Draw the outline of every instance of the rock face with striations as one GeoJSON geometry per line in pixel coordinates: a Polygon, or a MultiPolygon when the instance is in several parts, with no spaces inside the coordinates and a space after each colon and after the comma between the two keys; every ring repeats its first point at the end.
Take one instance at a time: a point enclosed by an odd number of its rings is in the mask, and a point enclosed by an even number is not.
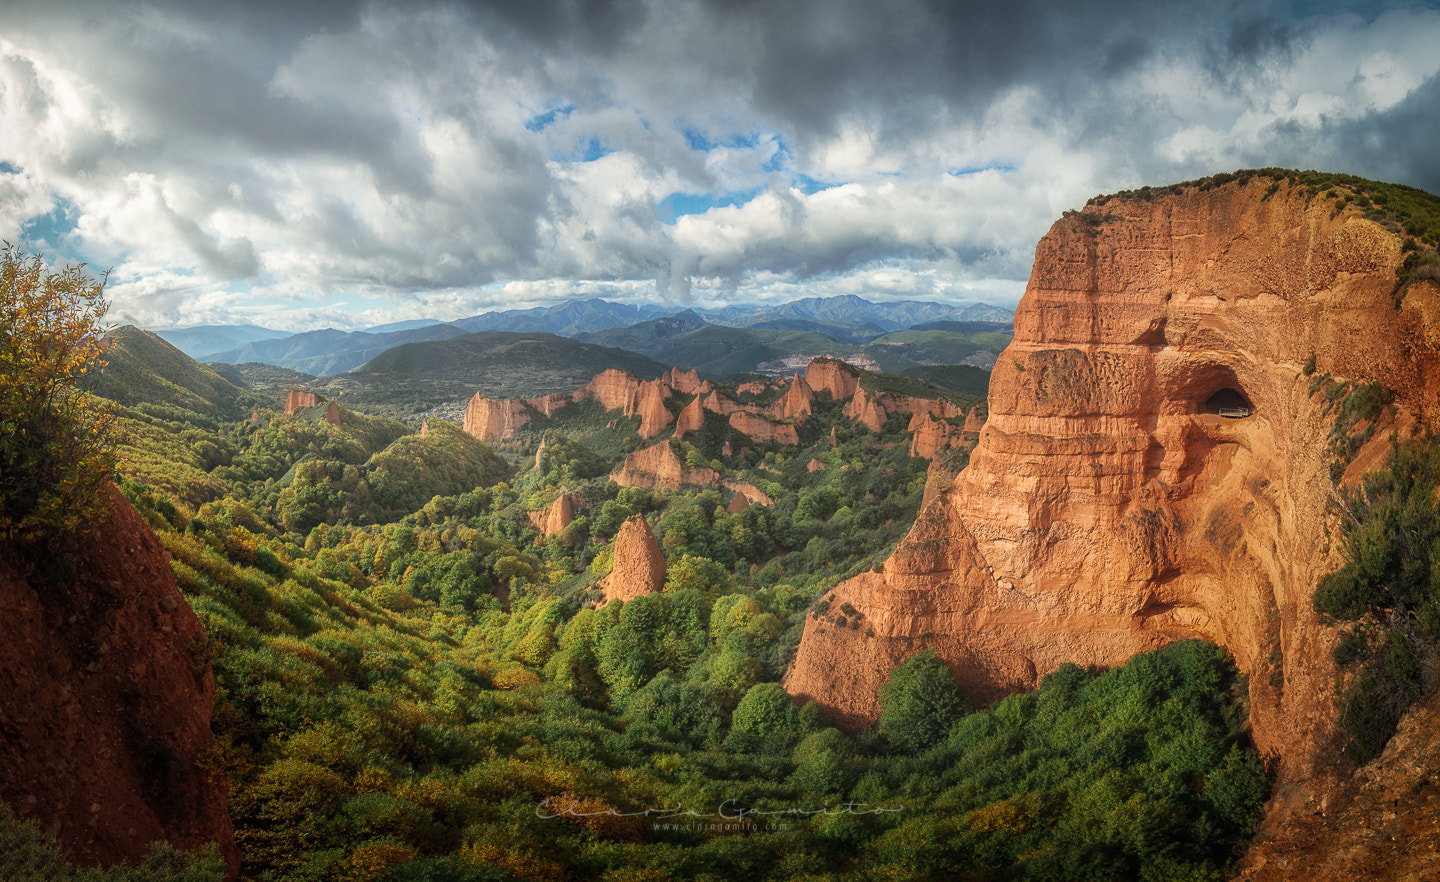
{"type": "Polygon", "coordinates": [[[629,454],[620,469],[611,475],[612,481],[621,486],[643,487],[656,489],[677,490],[687,486],[698,487],[719,486],[720,474],[706,466],[691,466],[682,461],[671,447],[669,441],[665,440],[629,454]]]}
{"type": "Polygon", "coordinates": [[[816,392],[823,390],[829,391],[835,401],[843,401],[854,396],[859,387],[857,371],[840,360],[822,357],[812,360],[807,367],[805,377],[810,388],[816,392]]]}
{"type": "Polygon", "coordinates": [[[729,423],[732,428],[757,443],[777,443],[789,445],[795,445],[799,443],[798,433],[792,424],[776,423],[764,417],[742,411],[737,411],[729,416],[729,423]]]}
{"type": "Polygon", "coordinates": [[[478,391],[467,405],[464,415],[463,430],[484,442],[511,437],[531,419],[525,402],[518,399],[487,399],[478,391]]]}
{"type": "Polygon", "coordinates": [[[864,620],[857,631],[811,616],[786,684],[791,693],[820,702],[839,721],[855,727],[878,716],[878,695],[893,666],[932,645],[975,699],[1028,689],[1064,662],[1110,666],[1179,638],[1199,635],[1225,646],[1249,680],[1252,733],[1261,752],[1280,757],[1280,794],[1272,818],[1298,810],[1308,794],[1327,786],[1334,725],[1333,631],[1319,623],[1311,601],[1316,581],[1339,563],[1339,533],[1330,511],[1329,415],[1301,369],[1312,355],[1319,371],[1354,380],[1381,382],[1422,419],[1434,418],[1440,399],[1440,358],[1431,324],[1440,313],[1440,288],[1432,280],[1413,285],[1398,308],[1391,301],[1402,242],[1384,228],[1299,187],[1258,178],[1203,188],[1191,186],[1153,200],[1111,197],[1057,222],[1037,246],[1032,276],[1015,317],[1015,339],[995,367],[980,441],[952,488],[929,505],[884,568],[838,585],[830,609],[849,602],[864,620]],[[1229,420],[1214,412],[1225,389],[1254,406],[1253,416],[1229,420]]]}
{"type": "Polygon", "coordinates": [[[635,515],[625,521],[617,533],[613,548],[613,567],[600,584],[607,603],[616,600],[627,601],[643,595],[658,592],[663,588],[666,575],[666,565],[659,544],[643,516],[635,515]]]}
{"type": "Polygon", "coordinates": [[[320,400],[316,393],[307,391],[289,390],[284,408],[284,415],[290,415],[299,409],[318,405],[320,400]]]}
{"type": "Polygon", "coordinates": [[[113,510],[108,520],[68,549],[57,547],[32,557],[0,546],[0,616],[5,624],[5,640],[0,642],[0,800],[55,835],[68,858],[85,866],[138,862],[161,838],[186,851],[217,842],[233,873],[239,868],[224,791],[200,766],[214,742],[209,723],[216,689],[204,651],[205,631],[177,588],[167,553],[138,512],[112,487],[113,510]]]}
{"type": "Polygon", "coordinates": [[[796,374],[785,393],[770,409],[769,415],[778,420],[802,420],[811,416],[813,410],[814,394],[806,379],[796,374]]]}

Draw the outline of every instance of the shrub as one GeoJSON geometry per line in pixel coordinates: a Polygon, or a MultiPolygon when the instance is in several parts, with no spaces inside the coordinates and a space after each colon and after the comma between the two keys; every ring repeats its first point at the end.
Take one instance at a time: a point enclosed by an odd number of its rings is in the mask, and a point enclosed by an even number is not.
{"type": "Polygon", "coordinates": [[[103,491],[114,471],[113,413],[79,388],[81,379],[104,364],[99,322],[107,309],[103,296],[104,280],[96,281],[85,272],[83,264],[47,272],[39,255],[24,257],[8,244],[0,253],[0,476],[0,537],[29,540],[70,532],[103,518],[108,497],[103,491]]]}
{"type": "Polygon", "coordinates": [[[893,742],[909,748],[925,748],[945,737],[952,725],[968,711],[964,696],[952,677],[948,668],[931,649],[927,649],[893,670],[882,695],[879,731],[893,742]]]}

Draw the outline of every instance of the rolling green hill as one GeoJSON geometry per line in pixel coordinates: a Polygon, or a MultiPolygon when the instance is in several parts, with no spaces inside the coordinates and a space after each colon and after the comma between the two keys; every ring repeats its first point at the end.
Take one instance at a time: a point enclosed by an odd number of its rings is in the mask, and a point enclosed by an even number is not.
{"type": "Polygon", "coordinates": [[[188,419],[198,417],[206,421],[239,420],[262,402],[251,393],[200,364],[155,334],[128,325],[112,330],[106,337],[108,345],[106,369],[87,380],[91,392],[127,407],[176,408],[189,412],[188,419]]]}

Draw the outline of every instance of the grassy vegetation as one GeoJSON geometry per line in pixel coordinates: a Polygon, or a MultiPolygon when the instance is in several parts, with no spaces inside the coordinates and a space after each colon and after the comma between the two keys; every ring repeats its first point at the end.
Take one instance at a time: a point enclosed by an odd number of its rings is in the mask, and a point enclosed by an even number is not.
{"type": "Polygon", "coordinates": [[[1385,469],[1366,477],[1357,491],[1341,494],[1348,562],[1320,581],[1313,600],[1317,611],[1345,629],[1334,660],[1350,672],[1341,701],[1342,721],[1348,735],[1346,755],[1358,765],[1376,757],[1394,733],[1401,716],[1415,701],[1434,690],[1440,657],[1440,574],[1434,567],[1440,558],[1440,520],[1435,491],[1440,482],[1440,439],[1429,435],[1393,448],[1385,469]]]}

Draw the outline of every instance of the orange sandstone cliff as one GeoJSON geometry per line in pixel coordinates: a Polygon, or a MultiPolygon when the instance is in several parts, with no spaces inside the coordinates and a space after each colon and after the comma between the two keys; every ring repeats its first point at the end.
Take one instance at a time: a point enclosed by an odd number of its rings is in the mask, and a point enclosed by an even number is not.
{"type": "Polygon", "coordinates": [[[663,588],[666,575],[666,565],[659,544],[643,516],[635,515],[625,521],[617,533],[613,548],[613,567],[600,583],[606,603],[615,600],[627,601],[643,595],[659,591],[663,588]]]}
{"type": "Polygon", "coordinates": [[[113,514],[92,533],[34,555],[0,545],[0,613],[6,637],[0,643],[0,799],[21,817],[35,819],[46,832],[56,837],[69,860],[86,865],[134,864],[144,857],[153,841],[163,839],[186,851],[216,842],[234,874],[239,864],[223,787],[200,768],[214,742],[209,723],[215,693],[202,626],[178,590],[166,552],[138,512],[112,487],[113,514]]]}
{"type": "MultiPolygon", "coordinates": [[[[1059,220],[1037,246],[1033,272],[1015,318],[1015,337],[992,373],[987,416],[967,468],[929,505],[883,569],[845,582],[832,591],[831,610],[847,602],[860,612],[861,628],[842,628],[812,614],[785,685],[794,695],[815,700],[845,725],[861,725],[877,717],[879,693],[892,666],[932,645],[970,693],[981,701],[1032,687],[1064,662],[1108,666],[1181,637],[1199,636],[1224,645],[1249,679],[1252,735],[1261,752],[1278,758],[1280,775],[1272,818],[1294,813],[1333,780],[1334,633],[1319,622],[1311,602],[1315,583],[1339,564],[1339,533],[1329,509],[1328,417],[1302,368],[1313,354],[1319,371],[1350,379],[1381,382],[1422,419],[1435,417],[1440,399],[1440,359],[1430,324],[1440,312],[1440,287],[1429,281],[1412,286],[1398,307],[1391,302],[1402,243],[1393,233],[1300,187],[1256,178],[1212,187],[1190,187],[1153,199],[1111,197],[1059,220]],[[1242,420],[1218,416],[1215,401],[1237,394],[1255,410],[1242,420]]],[[[811,386],[830,388],[835,370],[811,366],[811,386]]]]}
{"type": "Polygon", "coordinates": [[[463,431],[483,441],[497,440],[511,437],[531,419],[526,403],[517,399],[489,399],[477,392],[467,405],[464,415],[463,431]]]}

